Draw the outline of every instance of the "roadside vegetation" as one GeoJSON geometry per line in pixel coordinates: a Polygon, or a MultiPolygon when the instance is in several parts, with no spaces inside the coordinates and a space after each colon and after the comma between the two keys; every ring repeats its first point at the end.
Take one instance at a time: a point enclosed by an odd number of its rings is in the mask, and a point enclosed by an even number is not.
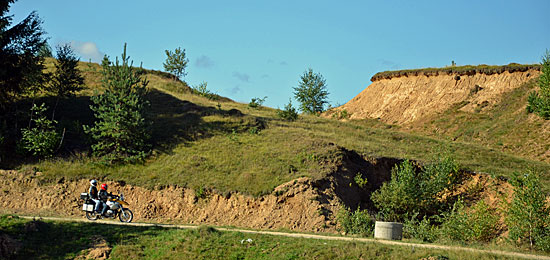
{"type": "Polygon", "coordinates": [[[4,243],[14,249],[18,249],[5,252],[0,257],[19,259],[63,259],[80,257],[85,258],[93,249],[98,247],[98,241],[105,241],[103,249],[110,259],[271,259],[376,259],[382,257],[386,259],[420,259],[430,257],[429,259],[497,259],[514,259],[509,257],[461,251],[430,249],[383,245],[376,243],[328,241],[313,239],[293,238],[255,234],[246,234],[238,232],[223,232],[207,227],[200,227],[192,230],[168,229],[153,227],[139,227],[106,225],[93,223],[59,222],[28,220],[9,215],[0,216],[0,240],[16,242],[12,244],[4,243]]]}

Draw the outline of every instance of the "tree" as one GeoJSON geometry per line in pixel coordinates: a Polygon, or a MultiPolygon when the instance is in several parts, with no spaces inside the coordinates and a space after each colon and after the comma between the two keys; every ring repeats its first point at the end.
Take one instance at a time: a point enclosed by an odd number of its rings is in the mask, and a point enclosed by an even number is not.
{"type": "Polygon", "coordinates": [[[37,55],[41,47],[44,45],[45,41],[42,37],[43,33],[41,26],[41,21],[34,11],[21,22],[11,27],[12,21],[12,16],[7,16],[8,8],[17,0],[6,0],[0,2],[0,108],[5,108],[16,96],[26,92],[35,90],[43,84],[45,80],[43,72],[44,67],[43,62],[43,57],[37,55]]]}
{"type": "Polygon", "coordinates": [[[185,71],[186,68],[188,63],[188,59],[186,58],[185,49],[182,50],[182,49],[178,47],[174,52],[168,51],[170,50],[165,50],[165,52],[167,56],[165,63],[163,63],[164,69],[168,72],[174,74],[176,78],[181,79],[182,75],[184,78],[187,74],[185,71]]]}
{"type": "Polygon", "coordinates": [[[546,203],[546,197],[542,191],[539,177],[537,173],[533,172],[527,172],[526,174],[520,175],[516,173],[511,177],[510,184],[514,187],[514,192],[512,200],[508,206],[506,222],[508,226],[510,239],[520,243],[527,242],[531,247],[535,246],[542,250],[550,251],[550,209],[546,203]]]}
{"type": "Polygon", "coordinates": [[[45,43],[41,46],[37,55],[41,57],[48,58],[49,58],[53,57],[52,50],[50,46],[47,42],[43,42],[45,43]]]}
{"type": "Polygon", "coordinates": [[[311,114],[316,114],[324,111],[324,105],[327,104],[328,91],[326,89],[326,85],[325,80],[320,73],[314,73],[310,67],[308,70],[306,70],[302,76],[298,86],[294,88],[295,92],[294,93],[295,97],[300,103],[300,111],[311,114]]]}
{"type": "Polygon", "coordinates": [[[56,52],[57,60],[55,64],[56,69],[54,73],[48,88],[48,91],[56,97],[56,101],[53,110],[52,119],[54,119],[57,106],[60,98],[68,97],[83,89],[84,79],[78,67],[79,58],[77,58],[69,44],[56,47],[56,52]]]}
{"type": "Polygon", "coordinates": [[[44,114],[47,108],[43,102],[40,106],[33,105],[31,109],[32,116],[31,120],[33,124],[27,128],[21,130],[22,135],[21,146],[25,151],[30,152],[35,156],[45,157],[50,156],[54,153],[59,144],[61,139],[59,133],[57,133],[54,126],[57,122],[54,120],[48,120],[44,114]]]}
{"type": "Polygon", "coordinates": [[[539,92],[533,92],[529,95],[528,100],[527,111],[530,113],[534,112],[545,119],[550,119],[550,51],[547,49],[545,54],[542,58],[541,67],[542,74],[539,78],[538,84],[540,88],[539,92]]]}
{"type": "Polygon", "coordinates": [[[105,162],[111,164],[118,163],[143,161],[150,151],[148,141],[150,137],[149,128],[150,123],[146,120],[145,115],[149,108],[149,103],[145,100],[146,88],[148,81],[140,76],[139,70],[133,67],[126,55],[126,43],[121,58],[121,63],[116,59],[113,65],[105,55],[102,64],[102,81],[105,92],[90,99],[94,103],[90,106],[97,120],[93,127],[88,126],[84,127],[85,132],[91,135],[94,142],[92,149],[95,155],[103,158],[105,162]]]}

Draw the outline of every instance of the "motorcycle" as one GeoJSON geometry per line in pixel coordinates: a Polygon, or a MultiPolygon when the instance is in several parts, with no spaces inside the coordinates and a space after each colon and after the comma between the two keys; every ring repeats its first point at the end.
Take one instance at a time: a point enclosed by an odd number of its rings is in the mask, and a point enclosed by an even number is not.
{"type": "Polygon", "coordinates": [[[85,213],[88,220],[94,221],[100,218],[110,218],[115,219],[118,215],[119,221],[129,223],[133,220],[133,214],[131,210],[127,208],[129,205],[124,199],[124,194],[116,195],[110,195],[107,200],[106,205],[107,209],[104,215],[94,212],[95,205],[94,201],[90,198],[88,193],[81,193],[80,199],[84,201],[82,209],[85,213]]]}

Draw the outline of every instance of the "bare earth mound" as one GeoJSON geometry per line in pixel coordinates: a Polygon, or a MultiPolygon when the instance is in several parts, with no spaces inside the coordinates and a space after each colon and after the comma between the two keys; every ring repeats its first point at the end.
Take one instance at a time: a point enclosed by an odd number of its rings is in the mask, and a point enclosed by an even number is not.
{"type": "Polygon", "coordinates": [[[500,101],[502,94],[508,92],[540,74],[538,70],[532,69],[525,71],[510,72],[506,71],[498,74],[473,74],[469,75],[447,74],[438,74],[434,75],[426,74],[388,78],[382,78],[375,81],[353,99],[335,110],[341,111],[345,109],[352,119],[377,118],[386,123],[393,124],[403,124],[410,123],[427,116],[443,112],[458,103],[464,102],[463,111],[470,112],[492,105],[500,101]]]}

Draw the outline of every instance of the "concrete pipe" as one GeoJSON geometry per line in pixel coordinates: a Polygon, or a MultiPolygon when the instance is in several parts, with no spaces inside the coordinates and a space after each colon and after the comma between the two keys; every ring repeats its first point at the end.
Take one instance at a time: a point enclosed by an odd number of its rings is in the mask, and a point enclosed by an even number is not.
{"type": "Polygon", "coordinates": [[[403,223],[391,222],[387,222],[377,221],[376,220],[375,225],[374,237],[379,239],[394,240],[401,240],[402,238],[403,223]]]}

